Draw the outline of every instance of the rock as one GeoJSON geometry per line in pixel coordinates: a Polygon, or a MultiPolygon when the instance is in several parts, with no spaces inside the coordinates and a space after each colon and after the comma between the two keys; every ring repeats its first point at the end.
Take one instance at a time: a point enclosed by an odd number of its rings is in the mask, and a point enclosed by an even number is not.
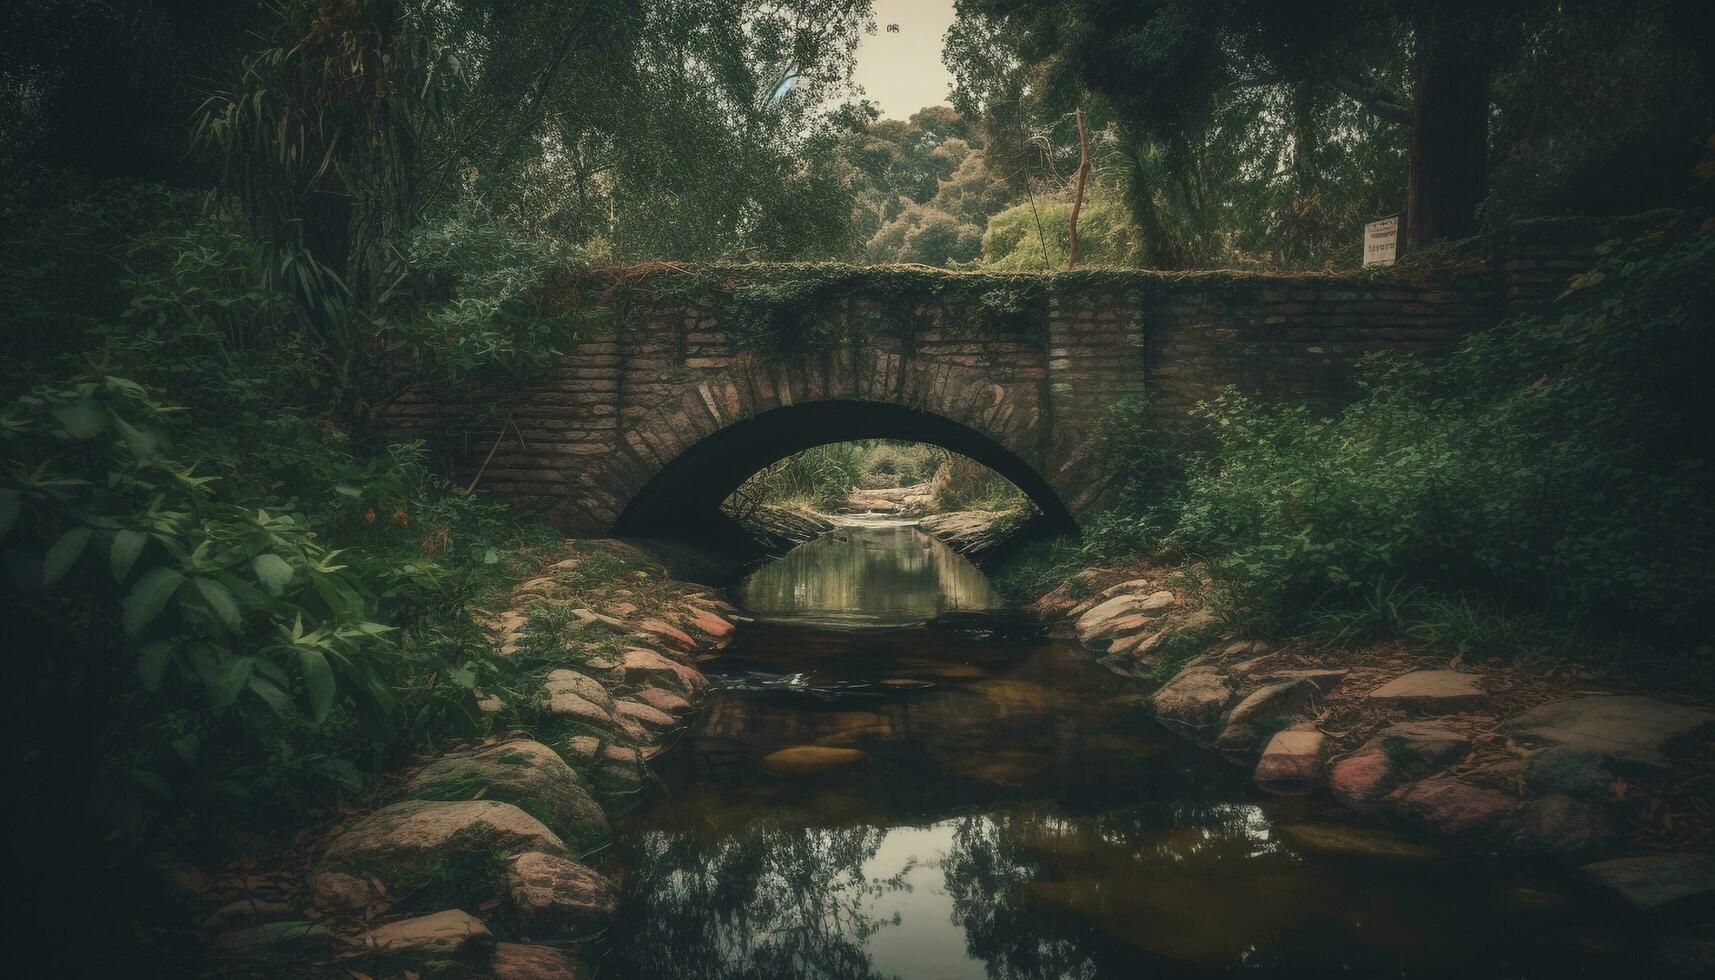
{"type": "Polygon", "coordinates": [[[649,728],[660,730],[668,730],[676,725],[675,719],[669,714],[638,701],[622,700],[615,703],[615,716],[634,720],[649,728]]]}
{"type": "Polygon", "coordinates": [[[726,640],[735,632],[735,626],[709,610],[693,605],[686,604],[682,607],[691,626],[717,640],[726,640]]]}
{"type": "Polygon", "coordinates": [[[1546,855],[1569,861],[1585,859],[1609,846],[1615,838],[1613,826],[1606,812],[1593,804],[1560,793],[1532,801],[1526,809],[1520,826],[1513,836],[1514,846],[1527,853],[1546,855]]]}
{"type": "Polygon", "coordinates": [[[1451,670],[1421,670],[1411,672],[1390,681],[1368,694],[1369,701],[1421,710],[1444,712],[1456,711],[1475,706],[1487,696],[1477,682],[1477,675],[1451,670]]]}
{"type": "Polygon", "coordinates": [[[636,623],[635,628],[640,637],[646,640],[653,638],[662,641],[672,647],[684,652],[693,651],[697,645],[695,640],[681,629],[662,620],[654,618],[647,618],[636,623]]]}
{"type": "Polygon", "coordinates": [[[1151,594],[1157,591],[1157,583],[1147,579],[1138,578],[1128,580],[1109,586],[1101,591],[1100,595],[1103,600],[1111,599],[1123,595],[1140,595],[1151,594]]]}
{"type": "Polygon", "coordinates": [[[342,907],[354,896],[350,879],[372,877],[384,883],[388,895],[396,898],[409,894],[425,902],[442,896],[457,901],[474,896],[485,899],[484,890],[498,879],[501,870],[495,856],[506,851],[534,850],[564,853],[565,843],[538,820],[512,804],[491,800],[456,802],[407,801],[393,804],[367,816],[331,842],[310,882],[319,900],[342,907]]]}
{"type": "Polygon", "coordinates": [[[575,961],[568,955],[555,947],[512,943],[500,943],[495,946],[488,973],[491,980],[578,980],[575,961]]]}
{"type": "Polygon", "coordinates": [[[1400,860],[1418,860],[1439,858],[1441,853],[1434,848],[1379,828],[1335,823],[1303,823],[1283,825],[1279,829],[1280,834],[1295,845],[1314,851],[1360,857],[1400,860]]]}
{"type": "Polygon", "coordinates": [[[537,741],[519,740],[441,758],[423,768],[406,783],[403,791],[410,799],[454,801],[482,798],[512,804],[541,822],[565,842],[581,848],[598,844],[609,836],[608,820],[577,774],[555,751],[537,741]]]}
{"type": "Polygon", "coordinates": [[[641,753],[635,748],[587,735],[573,735],[556,742],[563,754],[569,757],[587,760],[596,768],[597,773],[609,782],[628,787],[641,782],[643,773],[641,753]]]}
{"type": "Polygon", "coordinates": [[[1211,669],[1189,666],[1152,694],[1151,699],[1157,718],[1163,725],[1195,739],[1204,737],[1220,723],[1222,715],[1233,697],[1233,692],[1222,675],[1211,669]]]}
{"type": "Polygon", "coordinates": [[[244,898],[223,906],[205,918],[202,923],[205,928],[216,929],[228,928],[242,924],[254,924],[280,921],[296,918],[297,913],[293,906],[285,902],[244,898]]]}
{"type": "Polygon", "coordinates": [[[617,893],[610,881],[590,868],[559,855],[529,851],[510,862],[506,872],[507,891],[521,930],[528,936],[540,938],[570,938],[600,928],[617,906],[617,893]]]}
{"type": "Polygon", "coordinates": [[[1563,794],[1590,799],[1612,799],[1613,776],[1602,752],[1575,745],[1555,745],[1530,755],[1524,762],[1523,772],[1525,789],[1533,795],[1563,794]]]}
{"type": "Polygon", "coordinates": [[[1338,761],[1328,773],[1328,787],[1334,797],[1349,808],[1366,813],[1374,813],[1384,808],[1386,798],[1397,781],[1387,754],[1379,745],[1371,744],[1338,761]]]}
{"type": "Polygon", "coordinates": [[[1585,865],[1581,870],[1601,884],[1612,889],[1639,908],[1653,909],[1694,898],[1706,898],[1715,894],[1715,860],[1705,855],[1686,853],[1663,853],[1616,858],[1585,865]]]}
{"type": "Polygon", "coordinates": [[[495,939],[484,923],[462,910],[451,909],[432,914],[393,922],[374,928],[365,935],[364,944],[378,954],[428,959],[446,959],[492,945],[495,939]]]}
{"type": "Polygon", "coordinates": [[[865,757],[865,752],[856,749],[824,746],[802,745],[779,750],[764,757],[761,761],[763,771],[774,776],[796,776],[813,774],[858,762],[865,757]]]}
{"type": "Polygon", "coordinates": [[[1092,650],[1105,651],[1115,638],[1139,630],[1152,618],[1166,612],[1174,602],[1172,592],[1158,591],[1147,596],[1121,595],[1100,603],[1077,618],[1075,628],[1081,643],[1092,650]]]}
{"type": "Polygon", "coordinates": [[[1255,750],[1260,742],[1276,731],[1294,724],[1305,709],[1319,697],[1318,688],[1307,680],[1290,680],[1261,687],[1239,702],[1228,715],[1223,728],[1215,743],[1216,748],[1227,754],[1247,755],[1255,750]]]}
{"type": "Polygon", "coordinates": [[[1349,672],[1341,669],[1293,669],[1275,671],[1262,678],[1265,683],[1275,683],[1299,680],[1305,681],[1315,686],[1319,693],[1325,695],[1331,692],[1342,682],[1349,672]]]}
{"type": "Polygon", "coordinates": [[[689,712],[692,707],[689,701],[679,695],[658,687],[644,687],[633,696],[638,700],[660,711],[673,716],[689,712]]]}
{"type": "Polygon", "coordinates": [[[677,689],[688,695],[703,691],[707,685],[707,679],[695,669],[676,662],[653,650],[642,648],[629,648],[622,652],[618,665],[628,685],[640,686],[645,685],[664,686],[677,689]]]}
{"type": "Polygon", "coordinates": [[[1463,758],[1471,748],[1471,740],[1462,733],[1430,721],[1396,723],[1383,729],[1373,739],[1403,771],[1416,776],[1439,770],[1463,758]]]}
{"type": "Polygon", "coordinates": [[[1326,737],[1321,731],[1311,728],[1281,731],[1273,735],[1263,752],[1254,772],[1254,782],[1265,791],[1278,794],[1299,794],[1311,792],[1320,786],[1323,780],[1323,760],[1326,748],[1326,737]]]}
{"type": "Polygon", "coordinates": [[[1573,746],[1597,751],[1609,760],[1651,767],[1666,767],[1669,756],[1682,744],[1715,726],[1715,716],[1703,711],[1637,695],[1598,695],[1542,705],[1513,718],[1507,726],[1528,744],[1573,746]]]}
{"type": "Polygon", "coordinates": [[[335,935],[326,926],[301,920],[275,922],[224,932],[214,938],[214,945],[223,952],[232,955],[288,954],[294,956],[312,957],[324,955],[332,949],[335,942],[335,935]]]}
{"type": "Polygon", "coordinates": [[[1515,816],[1523,805],[1516,799],[1442,774],[1410,784],[1395,792],[1392,797],[1399,813],[1404,817],[1434,832],[1450,836],[1472,836],[1487,833],[1503,821],[1515,816]]]}
{"type": "Polygon", "coordinates": [[[544,681],[543,695],[548,712],[558,718],[577,720],[604,727],[611,722],[611,698],[604,688],[587,676],[568,669],[559,669],[549,672],[544,681]],[[592,687],[600,692],[601,704],[591,698],[592,687]]]}

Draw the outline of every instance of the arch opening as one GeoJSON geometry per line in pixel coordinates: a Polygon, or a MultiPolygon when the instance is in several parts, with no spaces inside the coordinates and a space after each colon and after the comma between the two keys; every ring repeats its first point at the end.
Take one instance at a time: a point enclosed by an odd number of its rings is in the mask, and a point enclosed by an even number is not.
{"type": "Polygon", "coordinates": [[[1014,484],[1030,501],[1041,515],[1035,523],[1043,531],[1058,532],[1076,529],[1068,507],[1036,469],[1005,446],[986,435],[943,416],[888,403],[847,400],[826,400],[779,407],[743,419],[707,436],[668,463],[633,496],[613,525],[612,534],[631,537],[663,537],[699,540],[731,539],[733,524],[720,505],[749,477],[779,460],[816,446],[867,439],[890,439],[934,445],[974,460],[1014,484]]]}

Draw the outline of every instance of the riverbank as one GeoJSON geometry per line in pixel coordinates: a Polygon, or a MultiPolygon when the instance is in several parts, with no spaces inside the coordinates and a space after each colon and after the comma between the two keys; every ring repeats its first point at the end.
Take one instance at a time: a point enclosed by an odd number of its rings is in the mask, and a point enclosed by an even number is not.
{"type": "Polygon", "coordinates": [[[1272,794],[1324,796],[1359,814],[1484,851],[1533,855],[1572,865],[1638,907],[1651,909],[1715,899],[1715,714],[1709,703],[1611,679],[1565,662],[1470,662],[1423,643],[1391,642],[1337,649],[1298,640],[1277,644],[1234,637],[1201,602],[1202,584],[1186,570],[1140,564],[1085,570],[1035,603],[1032,610],[1069,632],[1109,670],[1139,682],[1140,696],[1160,725],[1251,771],[1256,785],[1272,794]]]}
{"type": "Polygon", "coordinates": [[[541,980],[582,975],[575,956],[580,938],[600,934],[615,905],[616,885],[598,869],[614,816],[631,807],[650,778],[647,763],[669,749],[687,717],[699,709],[709,685],[695,664],[716,654],[733,635],[737,612],[709,587],[675,580],[655,558],[624,542],[591,539],[524,556],[513,570],[518,582],[483,617],[497,669],[472,681],[475,703],[492,734],[417,758],[414,765],[383,777],[381,788],[339,810],[339,820],[303,827],[287,840],[245,840],[243,852],[195,863],[176,859],[165,869],[200,927],[190,939],[216,951],[224,976],[473,976],[541,980]]]}

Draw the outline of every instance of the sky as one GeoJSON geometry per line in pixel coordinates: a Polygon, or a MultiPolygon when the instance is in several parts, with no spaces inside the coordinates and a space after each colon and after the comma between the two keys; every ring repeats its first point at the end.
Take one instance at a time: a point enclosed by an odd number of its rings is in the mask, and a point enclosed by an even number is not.
{"type": "Polygon", "coordinates": [[[953,79],[941,60],[943,36],[952,23],[954,0],[875,0],[874,9],[878,32],[863,38],[856,54],[855,80],[864,90],[864,96],[878,105],[884,116],[903,120],[922,107],[947,103],[953,79]],[[897,34],[886,30],[889,24],[898,24],[897,34]]]}

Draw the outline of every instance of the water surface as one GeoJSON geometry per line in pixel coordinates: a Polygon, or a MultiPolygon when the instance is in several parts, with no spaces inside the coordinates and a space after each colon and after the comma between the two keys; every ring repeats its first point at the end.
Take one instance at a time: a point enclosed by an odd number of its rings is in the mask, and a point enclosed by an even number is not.
{"type": "Polygon", "coordinates": [[[1242,772],[1160,730],[1138,711],[1138,697],[1067,643],[960,628],[876,626],[999,604],[978,571],[942,546],[896,526],[814,543],[759,573],[740,593],[763,620],[747,628],[722,659],[705,665],[718,689],[705,716],[661,762],[659,795],[623,822],[607,868],[622,880],[621,910],[599,956],[600,976],[631,978],[1115,978],[1223,975],[1473,977],[1612,975],[1628,955],[1630,924],[1555,870],[1439,851],[1359,822],[1326,800],[1273,800],[1254,790],[1242,772]]]}

